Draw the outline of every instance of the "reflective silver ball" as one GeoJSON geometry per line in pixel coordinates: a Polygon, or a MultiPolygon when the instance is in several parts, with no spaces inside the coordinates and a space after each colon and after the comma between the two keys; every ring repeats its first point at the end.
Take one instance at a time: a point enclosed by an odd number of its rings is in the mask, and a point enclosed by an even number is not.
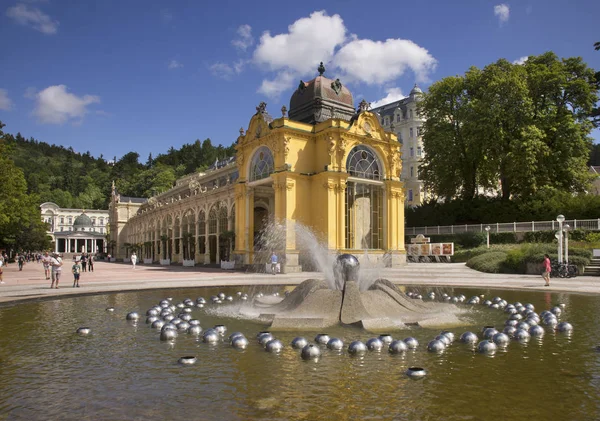
{"type": "Polygon", "coordinates": [[[545,332],[544,328],[538,325],[534,325],[529,328],[529,332],[530,336],[535,337],[543,337],[545,333],[545,332]]]}
{"type": "Polygon", "coordinates": [[[556,306],[550,310],[556,317],[560,317],[562,313],[562,311],[560,307],[556,306]]]}
{"type": "Polygon", "coordinates": [[[179,358],[178,363],[182,365],[192,365],[196,363],[197,362],[197,358],[193,356],[187,356],[179,358]]]}
{"type": "Polygon", "coordinates": [[[444,342],[440,340],[435,340],[435,339],[431,341],[430,341],[427,346],[427,350],[430,352],[434,352],[438,353],[443,352],[446,348],[446,346],[444,342]]]}
{"type": "Polygon", "coordinates": [[[362,354],[366,353],[368,349],[366,345],[363,342],[359,341],[354,341],[349,344],[348,348],[348,352],[351,354],[355,355],[362,354]]]}
{"type": "Polygon", "coordinates": [[[242,292],[241,291],[237,291],[236,294],[239,298],[242,294],[242,292]]]}
{"type": "Polygon", "coordinates": [[[188,321],[192,320],[192,315],[188,313],[185,313],[178,317],[182,320],[186,322],[190,322],[188,321]]]}
{"type": "Polygon", "coordinates": [[[214,329],[218,334],[223,335],[225,334],[227,329],[225,325],[215,325],[213,329],[214,329]]]}
{"type": "Polygon", "coordinates": [[[277,353],[281,352],[283,348],[283,344],[280,340],[274,339],[266,343],[265,347],[266,351],[273,353],[277,353]]]}
{"type": "Polygon", "coordinates": [[[485,354],[491,355],[495,353],[497,350],[497,345],[493,342],[488,340],[484,340],[479,343],[477,347],[478,352],[485,354]]]}
{"type": "Polygon", "coordinates": [[[308,344],[302,348],[301,355],[302,359],[307,360],[314,360],[318,359],[321,355],[321,351],[319,346],[314,344],[308,344]]]}
{"type": "Polygon", "coordinates": [[[146,315],[147,316],[157,316],[161,313],[152,307],[151,309],[147,310],[146,315]]]}
{"type": "Polygon", "coordinates": [[[450,343],[454,342],[455,338],[455,336],[452,332],[448,331],[443,331],[439,334],[447,337],[450,341],[450,343]]]}
{"type": "Polygon", "coordinates": [[[165,308],[170,306],[170,304],[168,300],[161,300],[159,304],[161,308],[165,308]]]}
{"type": "Polygon", "coordinates": [[[510,338],[507,334],[500,332],[498,333],[497,333],[492,337],[492,341],[497,345],[502,347],[506,346],[510,342],[510,338]]]}
{"type": "Polygon", "coordinates": [[[573,326],[569,323],[565,321],[560,323],[556,326],[556,328],[559,332],[566,333],[571,333],[573,330],[573,326]]]}
{"type": "Polygon", "coordinates": [[[482,305],[483,305],[488,307],[492,305],[492,302],[490,300],[487,300],[483,301],[482,305]]]}
{"type": "Polygon", "coordinates": [[[557,326],[559,324],[557,319],[555,318],[548,317],[543,319],[542,324],[549,327],[553,328],[557,326]]]}
{"type": "Polygon", "coordinates": [[[517,329],[515,333],[514,334],[514,339],[518,340],[519,341],[525,342],[530,340],[530,335],[528,331],[526,330],[521,329],[517,329]]]}
{"type": "Polygon", "coordinates": [[[91,328],[87,327],[79,327],[76,332],[78,335],[82,336],[86,336],[90,334],[91,334],[91,328]]]}
{"type": "Polygon", "coordinates": [[[317,343],[322,345],[326,345],[330,339],[330,337],[328,334],[322,333],[321,334],[317,334],[314,340],[317,343]]]}
{"type": "Polygon", "coordinates": [[[150,316],[146,318],[146,324],[151,324],[160,319],[156,316],[150,316]]]}
{"type": "Polygon", "coordinates": [[[194,304],[192,300],[189,298],[187,298],[183,300],[183,304],[185,304],[187,306],[192,306],[194,304]]]}
{"type": "Polygon", "coordinates": [[[407,344],[403,341],[399,340],[393,340],[389,345],[389,352],[393,354],[397,354],[407,352],[408,348],[407,344]]]}
{"type": "Polygon", "coordinates": [[[447,336],[443,335],[438,335],[433,339],[440,341],[444,343],[445,347],[447,347],[451,345],[451,341],[450,340],[447,336]]]}
{"type": "Polygon", "coordinates": [[[505,326],[517,327],[516,326],[518,325],[519,321],[515,320],[510,320],[510,319],[505,322],[505,326]]]}
{"type": "Polygon", "coordinates": [[[195,336],[200,336],[200,335],[202,332],[202,328],[198,325],[190,325],[187,331],[188,334],[195,336]]]}
{"type": "Polygon", "coordinates": [[[228,338],[231,343],[235,337],[242,336],[246,336],[242,333],[240,332],[234,332],[230,334],[228,338]]]}
{"type": "Polygon", "coordinates": [[[177,330],[171,329],[161,330],[160,339],[162,341],[173,341],[177,338],[178,334],[177,330]]]}
{"type": "Polygon", "coordinates": [[[506,326],[503,330],[503,332],[511,338],[513,338],[515,333],[517,330],[517,328],[513,326],[506,326]]]}
{"type": "Polygon", "coordinates": [[[183,313],[188,313],[186,314],[192,313],[193,310],[191,308],[187,307],[182,310],[183,313]]]}
{"type": "Polygon", "coordinates": [[[131,312],[126,315],[126,320],[133,321],[135,321],[139,319],[140,317],[138,313],[136,312],[131,312]]]}
{"type": "Polygon", "coordinates": [[[164,326],[165,322],[164,321],[159,319],[152,323],[151,327],[154,329],[160,329],[164,326]]]}
{"type": "Polygon", "coordinates": [[[249,342],[247,338],[243,336],[235,336],[231,342],[232,347],[240,349],[244,349],[248,346],[249,342]]]}
{"type": "Polygon", "coordinates": [[[182,320],[177,317],[173,318],[170,322],[172,324],[176,325],[176,326],[180,324],[180,323],[184,321],[182,320]]]}
{"type": "Polygon", "coordinates": [[[259,335],[258,342],[263,346],[264,346],[270,341],[276,338],[270,333],[263,333],[260,337],[259,335]]]}
{"type": "Polygon", "coordinates": [[[204,306],[204,304],[202,303],[197,303],[196,306],[198,308],[203,308],[204,306]]]}
{"type": "Polygon", "coordinates": [[[530,326],[531,327],[527,322],[522,321],[518,323],[516,327],[517,327],[517,329],[529,330],[530,326]]]}
{"type": "Polygon", "coordinates": [[[243,301],[249,300],[248,299],[248,295],[243,295],[239,298],[243,301]]]}
{"type": "Polygon", "coordinates": [[[510,320],[514,320],[519,321],[523,319],[523,316],[521,314],[517,313],[510,315],[510,320]]]}
{"type": "Polygon", "coordinates": [[[463,333],[460,337],[460,341],[464,343],[470,344],[474,344],[475,343],[479,340],[477,335],[472,332],[468,331],[463,333]]]}
{"type": "Polygon", "coordinates": [[[167,314],[163,317],[163,320],[166,322],[171,322],[174,318],[175,320],[175,316],[173,314],[169,313],[167,314]]]}
{"type": "Polygon", "coordinates": [[[218,298],[221,300],[224,300],[226,297],[225,293],[221,292],[218,294],[218,298]]]}
{"type": "Polygon", "coordinates": [[[561,303],[557,305],[562,309],[566,308],[566,304],[565,303],[561,303]]]}
{"type": "Polygon", "coordinates": [[[384,344],[379,338],[371,338],[366,342],[367,347],[370,351],[374,351],[379,352],[383,348],[384,344]]]}
{"type": "Polygon", "coordinates": [[[527,310],[535,311],[535,306],[533,304],[529,303],[528,303],[524,305],[527,310]]]}
{"type": "Polygon", "coordinates": [[[182,309],[186,306],[182,303],[177,303],[176,306],[177,308],[182,309]]]}
{"type": "Polygon", "coordinates": [[[427,374],[426,370],[420,367],[411,367],[405,372],[408,377],[415,379],[420,379],[426,376],[427,374]]]}
{"type": "Polygon", "coordinates": [[[393,340],[392,336],[389,334],[381,334],[379,337],[380,340],[385,344],[389,345],[393,340]]]}
{"type": "Polygon", "coordinates": [[[500,308],[499,304],[495,303],[491,305],[490,308],[494,309],[498,309],[500,308]]]}
{"type": "Polygon", "coordinates": [[[493,327],[489,327],[485,329],[483,333],[483,338],[486,339],[490,340],[497,332],[498,334],[498,330],[493,327]]]}
{"type": "Polygon", "coordinates": [[[327,343],[327,348],[331,350],[339,350],[343,349],[344,345],[343,341],[341,339],[335,338],[331,338],[327,343]]]}
{"type": "Polygon", "coordinates": [[[419,343],[417,339],[412,337],[408,337],[403,340],[406,344],[409,350],[410,349],[415,349],[418,347],[419,343]]]}
{"type": "Polygon", "coordinates": [[[231,296],[227,296],[225,299],[230,302],[233,301],[233,297],[231,296]]]}
{"type": "Polygon", "coordinates": [[[199,304],[206,304],[206,302],[205,298],[201,297],[199,297],[198,299],[197,297],[196,303],[199,304]]]}
{"type": "Polygon", "coordinates": [[[451,298],[451,302],[454,304],[458,303],[459,302],[459,298],[455,296],[451,298]]]}
{"type": "Polygon", "coordinates": [[[187,332],[187,331],[190,327],[189,323],[185,322],[187,321],[183,321],[177,325],[177,330],[180,332],[187,332]]]}
{"type": "Polygon", "coordinates": [[[176,325],[170,323],[166,323],[161,327],[161,331],[170,330],[175,330],[176,332],[177,328],[176,325]]]}
{"type": "Polygon", "coordinates": [[[215,331],[211,329],[212,330],[207,330],[203,335],[203,342],[212,344],[217,343],[220,339],[220,335],[215,331]]]}
{"type": "Polygon", "coordinates": [[[292,348],[297,349],[301,349],[305,347],[308,343],[308,342],[305,338],[301,337],[297,337],[293,339],[291,343],[292,348]]]}
{"type": "Polygon", "coordinates": [[[496,304],[502,301],[502,298],[497,296],[493,298],[492,301],[495,305],[496,304]]]}

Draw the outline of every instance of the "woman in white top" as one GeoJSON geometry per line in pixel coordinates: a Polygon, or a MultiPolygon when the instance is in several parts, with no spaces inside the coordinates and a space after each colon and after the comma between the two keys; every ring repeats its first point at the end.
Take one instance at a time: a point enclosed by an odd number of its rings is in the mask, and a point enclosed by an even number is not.
{"type": "Polygon", "coordinates": [[[137,260],[137,256],[135,252],[133,252],[131,256],[131,260],[133,267],[134,270],[136,267],[137,260]]]}

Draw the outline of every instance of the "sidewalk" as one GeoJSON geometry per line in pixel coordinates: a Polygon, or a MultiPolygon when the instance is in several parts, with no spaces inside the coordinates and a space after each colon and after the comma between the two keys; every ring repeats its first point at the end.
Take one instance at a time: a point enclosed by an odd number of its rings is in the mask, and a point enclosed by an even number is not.
{"type": "MultiPolygon", "coordinates": [[[[95,272],[85,272],[81,273],[80,288],[72,288],[73,278],[70,270],[72,262],[65,262],[59,289],[50,289],[51,280],[45,280],[42,263],[29,263],[24,266],[23,271],[19,271],[16,263],[4,267],[4,284],[0,285],[0,303],[5,303],[30,299],[39,299],[71,295],[80,295],[149,289],[182,288],[213,286],[288,285],[298,284],[306,279],[324,277],[321,273],[309,272],[275,275],[226,271],[215,268],[147,265],[140,265],[134,270],[131,264],[100,262],[95,262],[95,272]]],[[[545,288],[541,276],[529,275],[484,274],[470,269],[461,263],[440,264],[436,263],[425,264],[419,263],[396,269],[382,269],[376,274],[397,284],[408,285],[470,287],[509,289],[519,289],[600,294],[600,277],[580,277],[568,279],[552,279],[550,288],[545,288]]]]}

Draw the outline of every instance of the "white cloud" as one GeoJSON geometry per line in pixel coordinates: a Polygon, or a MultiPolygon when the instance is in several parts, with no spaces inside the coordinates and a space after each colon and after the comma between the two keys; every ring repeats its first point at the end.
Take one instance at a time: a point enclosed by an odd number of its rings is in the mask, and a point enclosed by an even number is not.
{"type": "Polygon", "coordinates": [[[513,61],[512,64],[518,65],[522,65],[528,60],[528,56],[523,56],[518,59],[513,61]]]}
{"type": "Polygon", "coordinates": [[[292,87],[295,79],[315,75],[318,64],[323,61],[328,69],[327,76],[331,78],[342,76],[345,83],[362,82],[369,84],[385,84],[401,76],[408,70],[414,71],[418,81],[426,81],[429,73],[434,70],[437,62],[429,52],[410,40],[398,39],[389,39],[383,42],[366,39],[359,39],[356,35],[347,36],[348,32],[340,15],[328,16],[325,11],[315,11],[310,16],[299,19],[289,26],[287,33],[272,35],[268,32],[263,33],[253,55],[253,62],[262,70],[275,73],[273,77],[263,80],[258,92],[275,98],[282,92],[292,87]]]}
{"type": "Polygon", "coordinates": [[[212,74],[217,77],[224,79],[229,79],[235,74],[235,70],[229,64],[221,62],[217,62],[208,67],[212,74]]]}
{"type": "Polygon", "coordinates": [[[45,34],[55,34],[58,28],[59,22],[54,20],[39,9],[34,7],[30,7],[22,3],[20,3],[6,10],[6,15],[22,25],[29,26],[45,34]]]}
{"type": "Polygon", "coordinates": [[[403,75],[407,69],[413,70],[418,81],[427,81],[428,74],[435,69],[437,62],[427,50],[409,40],[399,39],[389,39],[383,42],[366,39],[354,39],[340,49],[335,56],[334,61],[335,66],[340,68],[347,77],[346,81],[360,81],[369,84],[383,84],[394,80],[403,75]]]}
{"type": "Polygon", "coordinates": [[[385,91],[387,95],[383,98],[379,100],[375,101],[371,103],[371,108],[375,108],[384,105],[400,100],[407,97],[402,93],[401,88],[395,87],[387,89],[385,91]]]}
{"type": "Polygon", "coordinates": [[[8,92],[4,89],[0,89],[0,110],[8,111],[12,110],[13,104],[11,100],[8,96],[8,92]]]}
{"type": "Polygon", "coordinates": [[[184,67],[182,63],[174,59],[170,61],[168,65],[168,69],[173,70],[171,69],[176,69],[184,67]]]}
{"type": "Polygon", "coordinates": [[[503,3],[502,4],[496,5],[494,7],[494,15],[497,16],[501,25],[509,20],[510,13],[510,9],[508,5],[503,3]]]}
{"type": "Polygon", "coordinates": [[[254,39],[252,35],[252,29],[250,25],[245,24],[240,26],[237,30],[238,37],[232,40],[231,42],[234,46],[240,50],[245,51],[254,44],[254,39]]]}
{"type": "Polygon", "coordinates": [[[71,93],[67,92],[67,87],[64,85],[55,85],[38,92],[35,96],[36,103],[34,113],[42,123],[55,124],[62,124],[70,120],[75,124],[80,124],[88,111],[87,107],[92,104],[100,102],[100,97],[92,95],[86,95],[79,97],[71,93]]]}

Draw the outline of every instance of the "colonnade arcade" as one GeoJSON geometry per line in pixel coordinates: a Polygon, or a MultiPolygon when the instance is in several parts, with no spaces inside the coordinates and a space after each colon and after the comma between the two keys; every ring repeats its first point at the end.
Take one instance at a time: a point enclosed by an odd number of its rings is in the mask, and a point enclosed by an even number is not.
{"type": "Polygon", "coordinates": [[[150,213],[138,215],[128,222],[127,230],[128,247],[139,249],[141,255],[137,257],[148,263],[153,262],[169,263],[210,264],[218,263],[222,260],[229,260],[233,245],[234,236],[232,231],[235,223],[235,206],[231,197],[202,204],[197,204],[187,207],[183,205],[178,209],[172,209],[156,210],[150,213]]]}

